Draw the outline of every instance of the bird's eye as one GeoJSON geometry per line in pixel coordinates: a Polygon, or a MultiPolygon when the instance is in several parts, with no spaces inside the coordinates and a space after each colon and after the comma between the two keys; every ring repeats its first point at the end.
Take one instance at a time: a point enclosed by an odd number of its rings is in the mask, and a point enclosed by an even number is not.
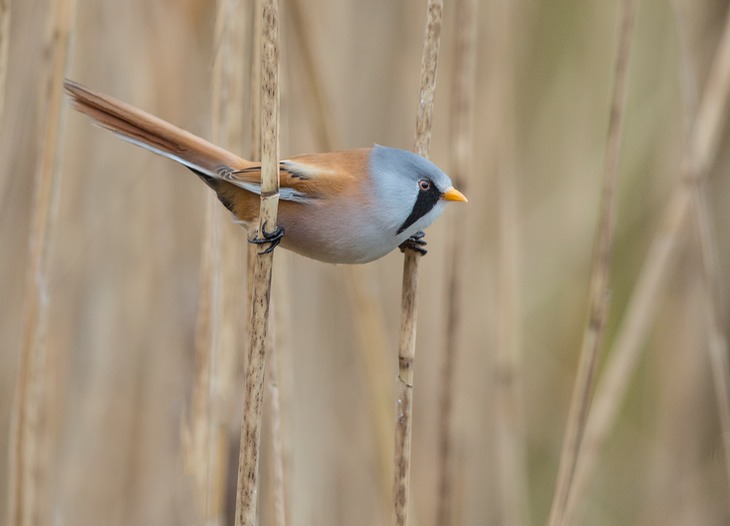
{"type": "Polygon", "coordinates": [[[432,182],[427,179],[423,179],[419,181],[419,186],[420,190],[425,191],[429,191],[431,187],[431,183],[432,182]]]}

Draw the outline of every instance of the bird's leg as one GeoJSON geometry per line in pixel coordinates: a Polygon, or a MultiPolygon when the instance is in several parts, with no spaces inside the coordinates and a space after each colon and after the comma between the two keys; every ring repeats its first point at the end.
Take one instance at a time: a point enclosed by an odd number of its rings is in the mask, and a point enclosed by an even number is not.
{"type": "Polygon", "coordinates": [[[422,231],[417,231],[417,232],[404,241],[399,247],[402,253],[409,248],[418,252],[422,255],[427,254],[427,250],[424,248],[427,244],[424,238],[426,234],[422,231]]]}
{"type": "Polygon", "coordinates": [[[280,243],[285,233],[284,228],[280,225],[272,232],[268,232],[266,229],[266,223],[265,221],[261,228],[262,237],[259,238],[258,231],[253,238],[248,239],[249,243],[258,244],[272,243],[269,247],[259,253],[260,255],[272,252],[280,243]]]}

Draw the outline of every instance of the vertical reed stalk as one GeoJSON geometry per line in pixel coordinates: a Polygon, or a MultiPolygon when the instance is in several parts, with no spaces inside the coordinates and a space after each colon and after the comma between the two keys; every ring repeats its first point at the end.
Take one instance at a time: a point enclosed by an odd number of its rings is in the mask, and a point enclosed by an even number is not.
{"type": "Polygon", "coordinates": [[[637,366],[647,334],[659,303],[661,291],[667,282],[678,246],[679,236],[690,205],[689,194],[679,186],[672,195],[659,228],[652,242],[613,344],[610,348],[604,370],[596,387],[594,401],[586,423],[579,461],[576,466],[565,513],[568,518],[572,515],[597,462],[599,453],[608,435],[613,428],[621,406],[627,393],[630,381],[637,366]]]}
{"type": "MultiPolygon", "coordinates": [[[[356,354],[359,371],[363,371],[368,389],[367,400],[372,425],[373,439],[378,460],[380,486],[383,499],[383,509],[387,511],[391,497],[391,479],[390,468],[392,460],[392,452],[390,397],[382,372],[387,369],[387,343],[385,321],[376,297],[368,283],[372,277],[370,266],[350,265],[341,267],[352,312],[352,317],[361,349],[356,354]]],[[[323,151],[333,151],[337,149],[334,119],[323,83],[321,73],[308,36],[309,31],[301,0],[293,0],[290,5],[297,48],[303,63],[303,68],[312,96],[311,110],[312,128],[316,129],[318,141],[323,151]]]]}
{"type": "Polygon", "coordinates": [[[288,309],[289,302],[288,287],[282,282],[286,277],[284,272],[273,286],[274,299],[274,319],[280,322],[275,332],[277,336],[275,343],[271,346],[268,364],[268,375],[267,389],[270,402],[269,408],[271,427],[272,455],[272,494],[275,526],[282,526],[286,525],[287,510],[286,471],[288,455],[288,450],[285,445],[282,429],[282,421],[286,412],[282,402],[282,379],[279,371],[287,367],[284,363],[282,350],[288,349],[289,339],[287,331],[290,319],[288,309]]]}
{"type": "Polygon", "coordinates": [[[11,0],[0,0],[0,123],[2,123],[5,105],[7,76],[9,49],[11,6],[11,0]]]}
{"type": "Polygon", "coordinates": [[[220,231],[214,219],[215,211],[214,193],[206,199],[206,224],[200,273],[199,300],[196,324],[195,339],[194,374],[189,422],[185,422],[182,432],[182,449],[186,470],[195,480],[198,505],[206,524],[220,525],[218,517],[219,502],[216,495],[220,495],[220,488],[215,488],[216,474],[219,463],[215,457],[212,390],[214,363],[214,354],[219,347],[217,326],[220,315],[220,277],[216,269],[220,269],[220,231]]]}
{"type": "MultiPolygon", "coordinates": [[[[265,364],[273,256],[273,252],[257,254],[255,263],[252,294],[252,308],[249,329],[250,347],[244,387],[244,409],[241,436],[236,513],[236,526],[253,526],[256,522],[258,475],[258,463],[265,364]]],[[[262,0],[262,85],[261,96],[262,118],[262,142],[261,201],[259,235],[275,230],[279,195],[278,141],[279,103],[278,70],[279,66],[279,47],[278,42],[279,20],[277,0],[262,0]]]]}
{"type": "Polygon", "coordinates": [[[585,328],[576,378],[561,455],[557,482],[552,504],[549,522],[551,526],[566,524],[566,510],[576,464],[579,456],[593,388],[604,329],[608,316],[610,293],[610,269],[614,237],[621,142],[626,100],[629,58],[634,23],[636,0],[624,0],[621,4],[621,21],[614,73],[615,77],[609,119],[598,235],[591,278],[588,320],[585,328]]]}
{"type": "MultiPolygon", "coordinates": [[[[207,202],[207,215],[204,244],[196,341],[196,373],[193,390],[191,424],[184,434],[185,451],[188,468],[196,479],[201,508],[206,525],[221,525],[225,519],[226,485],[230,437],[227,424],[231,417],[226,413],[234,387],[237,353],[241,345],[240,321],[242,288],[235,286],[244,282],[242,253],[239,248],[241,241],[241,229],[231,222],[229,213],[221,207],[215,195],[210,193],[207,202]]],[[[212,82],[212,137],[214,142],[234,151],[240,147],[244,119],[243,102],[243,37],[246,29],[239,0],[220,0],[215,26],[215,37],[212,82]]]]}
{"type": "MultiPolygon", "coordinates": [[[[436,512],[436,524],[454,524],[453,502],[454,488],[453,429],[452,412],[455,387],[455,372],[459,347],[459,337],[462,328],[461,309],[463,294],[462,280],[464,249],[463,236],[464,226],[463,215],[466,211],[456,211],[458,215],[452,219],[448,250],[447,311],[444,345],[441,360],[441,390],[439,404],[438,438],[439,442],[437,505],[436,512]]],[[[467,181],[473,159],[473,119],[475,100],[477,6],[475,0],[456,0],[455,5],[455,24],[458,29],[454,53],[455,66],[452,76],[451,129],[451,151],[452,163],[450,174],[456,187],[466,192],[467,181]]]]}
{"type": "MultiPolygon", "coordinates": [[[[658,292],[664,283],[693,200],[692,189],[698,180],[706,178],[710,166],[716,156],[719,138],[726,121],[725,113],[730,90],[730,9],[726,15],[724,30],[708,78],[692,129],[690,144],[682,171],[684,178],[678,182],[666,210],[662,227],[655,236],[617,336],[600,383],[597,387],[594,407],[587,422],[581,459],[577,466],[567,512],[572,513],[595,468],[599,453],[616,419],[620,407],[627,393],[629,381],[635,370],[649,324],[657,304],[658,292]]],[[[728,426],[728,373],[725,354],[717,352],[722,346],[715,326],[710,333],[710,350],[724,444],[726,468],[730,474],[730,450],[728,426]]],[[[716,310],[710,323],[716,325],[716,310]]]]}
{"type": "MultiPolygon", "coordinates": [[[[262,44],[260,36],[262,29],[262,0],[252,0],[254,7],[252,36],[253,42],[252,48],[250,75],[250,130],[249,161],[261,161],[261,120],[262,116],[261,105],[261,66],[262,44]]],[[[252,301],[254,268],[257,254],[260,249],[256,245],[247,243],[247,297],[249,309],[253,305],[252,301]]]]}
{"type": "Polygon", "coordinates": [[[496,152],[496,182],[498,195],[497,220],[498,226],[497,331],[497,340],[494,355],[494,395],[496,446],[496,467],[498,476],[499,504],[497,514],[500,523],[517,526],[530,523],[526,451],[523,418],[523,371],[520,330],[520,281],[521,257],[519,246],[521,233],[518,201],[517,164],[515,154],[515,107],[514,100],[516,41],[514,34],[517,3],[511,0],[503,0],[496,3],[495,20],[491,26],[495,47],[493,51],[497,106],[494,117],[498,123],[500,140],[496,152]]]}
{"type": "Polygon", "coordinates": [[[721,39],[716,52],[698,111],[687,157],[687,174],[691,187],[700,252],[702,271],[708,301],[709,321],[709,350],[715,388],[721,433],[724,449],[726,476],[730,477],[730,365],[728,361],[728,343],[724,331],[725,319],[718,268],[718,257],[706,195],[706,182],[711,162],[716,156],[721,132],[724,127],[730,91],[730,10],[728,10],[721,39]]]}
{"type": "Polygon", "coordinates": [[[312,97],[312,119],[319,120],[319,126],[311,126],[316,133],[319,143],[324,147],[324,151],[333,151],[336,137],[334,120],[330,106],[327,102],[322,77],[312,47],[310,40],[307,36],[308,28],[303,10],[302,0],[292,0],[289,5],[293,21],[294,35],[299,55],[303,63],[303,68],[310,86],[312,97]]]}
{"type": "Polygon", "coordinates": [[[382,310],[376,293],[377,285],[373,283],[375,277],[366,265],[351,265],[342,268],[347,292],[353,313],[353,322],[360,347],[357,353],[358,363],[357,367],[365,377],[367,386],[365,398],[368,402],[368,407],[370,414],[372,437],[378,462],[379,486],[383,504],[383,513],[387,514],[390,506],[392,487],[392,476],[391,471],[393,438],[392,433],[392,395],[390,389],[392,384],[388,383],[383,372],[388,370],[387,355],[385,351],[387,347],[387,332],[382,310]]]}
{"type": "MultiPolygon", "coordinates": [[[[47,376],[53,373],[46,368],[47,348],[46,338],[49,300],[48,282],[50,252],[54,237],[53,226],[56,218],[60,183],[61,139],[65,113],[62,106],[63,82],[68,65],[75,18],[75,0],[60,0],[50,3],[49,30],[47,43],[48,63],[44,65],[44,85],[41,91],[45,118],[40,157],[36,171],[27,266],[22,339],[18,377],[12,417],[12,427],[10,439],[8,526],[28,526],[38,524],[44,519],[42,488],[46,481],[48,466],[41,465],[42,448],[48,445],[42,404],[46,387],[52,380],[47,376]]],[[[3,28],[4,38],[8,36],[3,28]]]]}
{"type": "MultiPolygon", "coordinates": [[[[417,320],[417,297],[419,266],[421,254],[415,250],[407,249],[404,256],[404,262],[401,310],[401,323],[398,360],[398,379],[396,389],[396,419],[393,498],[394,502],[393,522],[400,526],[407,524],[408,499],[410,486],[410,464],[412,421],[412,395],[413,385],[417,320]]],[[[419,104],[416,123],[415,152],[424,157],[428,157],[430,146],[436,76],[442,22],[443,0],[428,0],[427,14],[421,70],[419,104]]]]}

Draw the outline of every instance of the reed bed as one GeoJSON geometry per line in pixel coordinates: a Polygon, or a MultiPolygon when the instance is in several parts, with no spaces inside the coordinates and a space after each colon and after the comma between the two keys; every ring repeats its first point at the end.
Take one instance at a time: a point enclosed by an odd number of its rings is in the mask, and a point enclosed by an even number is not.
{"type": "Polygon", "coordinates": [[[8,61],[10,34],[11,6],[9,0],[0,2],[0,120],[1,122],[4,110],[7,77],[8,61]]]}
{"type": "MultiPolygon", "coordinates": [[[[76,12],[75,0],[66,0],[52,4],[46,19],[45,44],[51,52],[41,64],[42,73],[45,121],[43,127],[34,179],[31,224],[29,236],[22,324],[23,330],[20,349],[16,391],[12,407],[12,418],[8,452],[10,468],[7,479],[7,523],[11,525],[31,525],[48,519],[46,512],[50,454],[48,449],[52,447],[52,419],[46,415],[51,410],[47,403],[54,384],[54,369],[49,365],[48,350],[49,341],[48,328],[49,305],[47,298],[51,255],[59,196],[60,178],[60,160],[63,152],[62,133],[65,111],[62,99],[63,94],[62,83],[67,70],[76,12]]],[[[5,88],[9,6],[4,5],[0,14],[3,33],[0,45],[3,92],[5,88]]]]}
{"type": "MultiPolygon", "coordinates": [[[[207,198],[205,233],[202,245],[202,259],[195,343],[195,377],[191,394],[191,408],[189,422],[183,431],[182,441],[187,469],[195,479],[197,495],[205,523],[211,526],[226,524],[228,520],[227,500],[229,467],[236,459],[231,453],[231,443],[235,443],[236,412],[232,410],[240,397],[236,384],[240,376],[236,373],[244,357],[244,320],[247,314],[245,233],[234,223],[213,192],[207,198]]],[[[250,30],[252,13],[247,13],[241,2],[225,0],[218,3],[213,36],[214,50],[211,84],[211,141],[233,151],[244,151],[243,132],[248,114],[245,110],[248,83],[244,83],[247,51],[251,48],[250,30]]]]}
{"type": "MultiPolygon", "coordinates": [[[[60,121],[48,110],[56,84],[46,75],[64,46],[47,38],[48,0],[0,3],[0,53],[8,51],[0,150],[0,450],[0,517],[17,517],[13,414],[23,346],[26,297],[36,294],[26,276],[36,263],[28,247],[38,248],[36,173],[44,157],[46,131],[59,123],[57,214],[50,214],[45,286],[47,359],[42,393],[44,428],[32,481],[39,493],[23,524],[233,524],[245,355],[239,345],[233,355],[205,353],[233,337],[245,346],[247,334],[245,306],[244,232],[209,202],[209,190],[186,170],[119,141],[74,114],[60,121]],[[218,231],[205,218],[218,211],[218,231]]],[[[621,12],[619,3],[591,1],[564,3],[486,0],[463,22],[454,2],[445,2],[429,157],[466,185],[469,205],[448,210],[427,232],[429,254],[419,261],[417,357],[412,405],[408,525],[548,523],[584,331],[596,244],[621,12]],[[464,111],[458,47],[470,30],[474,40],[473,103],[464,111]],[[467,151],[455,150],[458,107],[470,130],[467,151]],[[454,344],[450,374],[442,376],[445,341],[454,344]],[[448,436],[449,470],[437,459],[448,436]],[[439,416],[445,388],[450,401],[448,417],[439,416]]],[[[595,389],[565,505],[563,524],[727,524],[730,518],[727,448],[727,311],[730,219],[726,114],[726,4],[678,1],[671,3],[637,1],[615,186],[615,227],[603,290],[611,293],[603,317],[603,351],[596,363],[595,389]]],[[[322,264],[276,250],[275,295],[272,351],[265,385],[257,501],[259,525],[391,524],[395,395],[403,255],[398,252],[355,270],[322,264]]],[[[122,11],[113,2],[78,2],[66,74],[244,154],[260,151],[254,58],[260,53],[253,2],[183,0],[171,5],[129,0],[122,11]]],[[[280,2],[281,155],[381,144],[412,148],[423,41],[425,0],[358,2],[280,2]]]]}
{"type": "Polygon", "coordinates": [[[588,314],[582,341],[574,390],[572,395],[549,522],[550,526],[565,525],[569,519],[566,510],[576,467],[579,459],[603,343],[604,333],[608,320],[610,306],[612,257],[614,249],[621,153],[628,86],[628,70],[636,10],[636,0],[624,0],[619,8],[621,13],[609,117],[599,219],[589,289],[589,301],[588,314]]]}

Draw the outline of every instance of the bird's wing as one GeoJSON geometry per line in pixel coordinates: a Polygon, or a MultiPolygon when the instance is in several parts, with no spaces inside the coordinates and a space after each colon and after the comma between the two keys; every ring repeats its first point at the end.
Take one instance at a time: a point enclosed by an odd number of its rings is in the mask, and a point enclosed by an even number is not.
{"type": "MultiPolygon", "coordinates": [[[[308,201],[316,199],[340,196],[356,193],[361,187],[363,174],[367,173],[367,165],[370,149],[357,149],[347,151],[297,156],[280,162],[280,195],[282,199],[293,201],[308,201]]],[[[253,193],[260,194],[260,165],[253,165],[245,169],[234,171],[224,176],[226,180],[253,193]]]]}
{"type": "MultiPolygon", "coordinates": [[[[111,131],[126,141],[183,164],[198,174],[225,181],[260,196],[261,165],[241,158],[193,134],[133,106],[93,90],[73,81],[66,79],[63,86],[71,98],[72,107],[92,118],[95,123],[111,131]]],[[[350,192],[359,186],[351,183],[365,171],[370,148],[343,152],[298,156],[280,163],[280,197],[285,200],[302,202],[350,192]]]]}

